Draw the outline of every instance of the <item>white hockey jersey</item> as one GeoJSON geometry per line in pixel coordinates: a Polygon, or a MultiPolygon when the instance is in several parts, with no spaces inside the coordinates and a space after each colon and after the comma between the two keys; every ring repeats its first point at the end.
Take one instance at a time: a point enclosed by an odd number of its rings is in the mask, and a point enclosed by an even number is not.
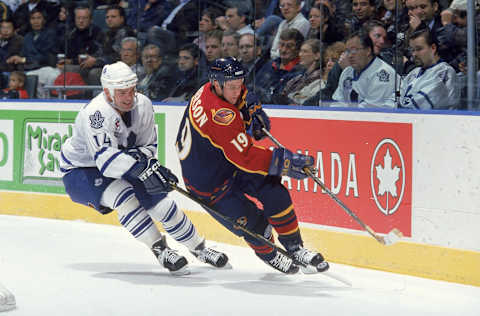
{"type": "Polygon", "coordinates": [[[460,92],[456,87],[457,76],[455,70],[447,62],[439,61],[439,62],[425,69],[418,67],[409,72],[402,82],[401,93],[401,107],[405,108],[420,109],[424,110],[433,109],[444,109],[455,108],[458,104],[460,96],[460,92]]]}
{"type": "MultiPolygon", "coordinates": [[[[338,103],[332,103],[331,107],[351,107],[370,108],[374,107],[383,108],[396,108],[395,99],[395,78],[396,74],[394,68],[376,56],[360,73],[356,72],[353,67],[349,66],[342,71],[337,88],[332,98],[338,103]]],[[[397,75],[397,84],[400,83],[401,78],[397,75]]]]}
{"type": "Polygon", "coordinates": [[[136,100],[137,106],[131,111],[126,113],[123,118],[106,100],[104,93],[101,93],[83,108],[79,112],[76,118],[72,136],[62,145],[61,162],[60,167],[63,172],[79,167],[97,167],[105,177],[119,178],[132,167],[136,160],[130,155],[125,153],[125,149],[136,147],[148,157],[156,156],[157,148],[157,134],[154,122],[154,113],[151,101],[144,95],[137,93],[136,100]]]}

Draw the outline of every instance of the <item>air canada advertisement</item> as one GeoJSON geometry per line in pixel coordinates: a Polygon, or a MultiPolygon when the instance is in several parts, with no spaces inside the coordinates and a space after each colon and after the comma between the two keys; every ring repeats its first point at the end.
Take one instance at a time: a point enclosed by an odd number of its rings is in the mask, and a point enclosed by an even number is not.
{"type": "MultiPolygon", "coordinates": [[[[272,118],[272,133],[284,146],[293,151],[313,156],[315,160],[316,177],[350,209],[377,232],[386,233],[396,227],[406,236],[411,236],[412,197],[412,126],[408,123],[394,123],[308,119],[272,118]]],[[[312,179],[298,180],[283,177],[283,184],[288,188],[293,200],[295,208],[301,222],[360,230],[360,226],[312,179]]],[[[262,146],[273,147],[273,143],[267,138],[261,141],[262,146]]]]}

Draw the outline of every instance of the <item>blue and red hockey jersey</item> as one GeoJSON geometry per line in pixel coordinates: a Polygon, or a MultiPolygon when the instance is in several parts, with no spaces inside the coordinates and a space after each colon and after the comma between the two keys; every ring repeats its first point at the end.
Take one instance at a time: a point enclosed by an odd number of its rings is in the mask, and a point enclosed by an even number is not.
{"type": "Polygon", "coordinates": [[[177,134],[176,146],[182,169],[182,173],[186,186],[191,192],[200,197],[209,200],[213,203],[224,195],[229,189],[236,172],[241,171],[266,175],[272,158],[272,152],[268,149],[254,144],[252,138],[247,134],[245,124],[237,107],[220,98],[211,91],[211,84],[207,83],[198,90],[191,100],[186,109],[177,134]]]}

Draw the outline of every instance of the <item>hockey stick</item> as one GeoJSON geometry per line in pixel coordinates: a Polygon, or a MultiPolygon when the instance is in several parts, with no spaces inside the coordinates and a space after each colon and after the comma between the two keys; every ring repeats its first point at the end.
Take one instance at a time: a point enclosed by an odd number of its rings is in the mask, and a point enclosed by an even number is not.
{"type": "MultiPolygon", "coordinates": [[[[390,245],[398,241],[403,236],[401,232],[396,228],[392,229],[386,236],[381,236],[377,234],[367,225],[351,210],[332,192],[328,189],[325,185],[318,177],[314,175],[312,169],[305,167],[304,172],[318,184],[339,206],[350,216],[366,231],[380,243],[384,245],[390,245]]],[[[262,131],[268,136],[275,145],[281,148],[285,148],[266,128],[262,127],[262,131]]]]}
{"type": "Polygon", "coordinates": [[[213,214],[232,225],[236,228],[240,230],[254,238],[267,244],[274,249],[289,258],[297,265],[301,266],[306,267],[307,265],[299,261],[294,258],[287,252],[281,248],[280,248],[268,239],[261,235],[257,233],[253,232],[237,223],[231,218],[222,214],[214,208],[206,204],[205,202],[189,193],[189,192],[181,188],[174,183],[170,182],[170,186],[176,191],[197,203],[201,206],[206,209],[213,214]]]}

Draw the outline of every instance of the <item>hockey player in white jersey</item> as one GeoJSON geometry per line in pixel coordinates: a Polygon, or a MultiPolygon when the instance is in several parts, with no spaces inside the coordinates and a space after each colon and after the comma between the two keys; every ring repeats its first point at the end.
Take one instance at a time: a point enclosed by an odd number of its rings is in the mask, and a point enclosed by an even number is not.
{"type": "Polygon", "coordinates": [[[347,39],[346,44],[346,51],[348,60],[350,65],[342,71],[337,88],[332,97],[338,103],[333,103],[331,107],[352,107],[369,108],[373,107],[386,108],[396,108],[395,99],[395,82],[400,83],[400,78],[395,72],[394,68],[379,58],[375,56],[372,41],[366,32],[362,30],[351,34],[347,39]],[[397,80],[394,79],[397,75],[397,80]]]}
{"type": "Polygon", "coordinates": [[[438,46],[433,39],[429,30],[425,28],[416,31],[410,36],[409,43],[415,62],[418,67],[409,72],[402,82],[400,107],[406,108],[426,110],[433,109],[455,109],[458,105],[460,95],[459,91],[456,87],[456,71],[447,63],[442,61],[438,53],[438,46]]]}
{"type": "Polygon", "coordinates": [[[6,288],[0,283],[0,312],[2,311],[6,311],[14,309],[16,306],[16,301],[14,295],[6,288]]]}
{"type": "Polygon", "coordinates": [[[104,66],[101,76],[103,91],[81,110],[76,117],[73,134],[62,147],[61,160],[61,167],[65,189],[73,201],[92,207],[104,215],[116,209],[120,222],[135,238],[149,247],[162,265],[174,274],[188,274],[187,259],[167,246],[165,239],[155,226],[153,219],[161,222],[164,228],[175,240],[184,245],[201,261],[220,268],[227,264],[228,258],[224,253],[205,247],[204,238],[199,235],[191,221],[167,194],[171,189],[170,183],[179,181],[167,168],[159,164],[156,158],[157,146],[157,139],[152,102],[145,96],[136,92],[137,76],[124,62],[118,62],[104,66]]]}

